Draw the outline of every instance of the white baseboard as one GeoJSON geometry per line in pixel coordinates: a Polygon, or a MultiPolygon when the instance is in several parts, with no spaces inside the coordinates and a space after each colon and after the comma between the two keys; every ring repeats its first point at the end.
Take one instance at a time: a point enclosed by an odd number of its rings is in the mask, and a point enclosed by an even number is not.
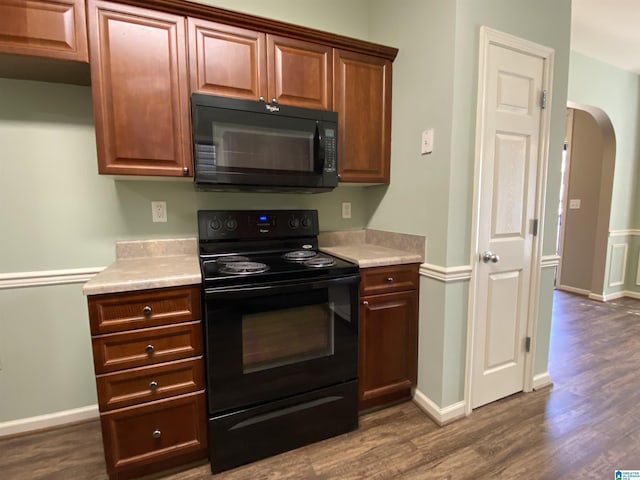
{"type": "Polygon", "coordinates": [[[446,407],[440,407],[423,393],[416,389],[413,398],[414,403],[432,418],[438,425],[442,426],[464,417],[466,416],[465,411],[465,402],[462,401],[446,407]]]}
{"type": "Polygon", "coordinates": [[[590,296],[591,293],[590,290],[582,289],[564,285],[560,284],[557,288],[560,290],[568,292],[585,296],[590,296]]]}
{"type": "Polygon", "coordinates": [[[534,375],[533,380],[533,390],[538,390],[547,387],[552,386],[553,384],[549,373],[545,371],[545,373],[534,375]]]}
{"type": "Polygon", "coordinates": [[[86,421],[99,418],[99,412],[97,404],[89,406],[43,415],[5,422],[0,422],[0,438],[20,434],[86,421]]]}

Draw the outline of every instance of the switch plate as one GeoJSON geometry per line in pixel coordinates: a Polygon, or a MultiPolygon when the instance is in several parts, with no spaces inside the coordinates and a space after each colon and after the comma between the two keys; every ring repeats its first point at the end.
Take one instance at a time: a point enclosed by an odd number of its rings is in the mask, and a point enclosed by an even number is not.
{"type": "Polygon", "coordinates": [[[426,155],[424,154],[429,154],[433,152],[434,130],[432,129],[427,129],[422,132],[421,154],[426,155]]]}
{"type": "Polygon", "coordinates": [[[350,219],[351,217],[351,202],[343,202],[342,205],[342,218],[345,219],[350,219]]]}
{"type": "Polygon", "coordinates": [[[155,224],[155,222],[167,222],[167,208],[166,201],[151,201],[152,216],[152,220],[155,224]]]}
{"type": "Polygon", "coordinates": [[[569,208],[572,209],[580,209],[581,207],[581,200],[579,199],[570,199],[569,202],[569,208]]]}

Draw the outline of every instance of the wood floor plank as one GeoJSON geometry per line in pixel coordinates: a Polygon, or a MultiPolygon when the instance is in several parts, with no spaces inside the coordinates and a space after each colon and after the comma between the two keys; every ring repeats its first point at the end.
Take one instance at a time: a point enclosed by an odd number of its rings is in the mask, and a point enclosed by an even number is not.
{"type": "MultiPolygon", "coordinates": [[[[573,294],[555,292],[549,366],[553,387],[530,393],[519,393],[477,409],[468,417],[443,427],[438,426],[411,401],[363,415],[357,431],[330,439],[212,476],[207,463],[147,478],[167,480],[426,480],[432,479],[473,480],[517,479],[538,480],[573,478],[604,479],[613,477],[614,469],[640,469],[640,366],[640,300],[622,299],[609,303],[599,303],[573,294]]],[[[95,421],[54,430],[0,440],[0,480],[106,480],[99,423],[95,421]]]]}

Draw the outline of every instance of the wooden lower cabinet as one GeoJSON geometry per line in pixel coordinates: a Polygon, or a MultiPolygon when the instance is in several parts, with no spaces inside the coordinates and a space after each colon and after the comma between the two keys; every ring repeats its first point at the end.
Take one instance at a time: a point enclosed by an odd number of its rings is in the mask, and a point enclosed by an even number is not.
{"type": "Polygon", "coordinates": [[[380,267],[362,269],[360,329],[359,376],[359,409],[364,410],[401,400],[410,398],[417,379],[418,311],[418,264],[380,267]]]}
{"type": "Polygon", "coordinates": [[[207,441],[206,436],[205,395],[203,391],[148,403],[143,405],[115,410],[102,415],[101,420],[107,466],[111,479],[129,478],[192,461],[203,457],[202,453],[207,441]]]}
{"type": "Polygon", "coordinates": [[[206,405],[202,335],[200,316],[200,289],[196,286],[177,287],[89,296],[88,301],[98,398],[107,471],[111,480],[119,480],[137,477],[186,464],[207,457],[206,405]]]}

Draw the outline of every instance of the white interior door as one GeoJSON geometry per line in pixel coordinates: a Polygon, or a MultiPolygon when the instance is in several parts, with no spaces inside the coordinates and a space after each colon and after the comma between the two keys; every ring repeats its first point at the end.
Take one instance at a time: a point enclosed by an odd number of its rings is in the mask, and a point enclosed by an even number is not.
{"type": "Polygon", "coordinates": [[[481,140],[479,159],[476,235],[476,264],[474,279],[471,398],[471,407],[475,408],[524,389],[528,315],[530,310],[530,297],[536,206],[536,187],[544,150],[541,140],[542,99],[545,76],[545,60],[537,53],[490,41],[485,48],[480,85],[481,107],[482,113],[479,117],[478,134],[481,140]]]}

